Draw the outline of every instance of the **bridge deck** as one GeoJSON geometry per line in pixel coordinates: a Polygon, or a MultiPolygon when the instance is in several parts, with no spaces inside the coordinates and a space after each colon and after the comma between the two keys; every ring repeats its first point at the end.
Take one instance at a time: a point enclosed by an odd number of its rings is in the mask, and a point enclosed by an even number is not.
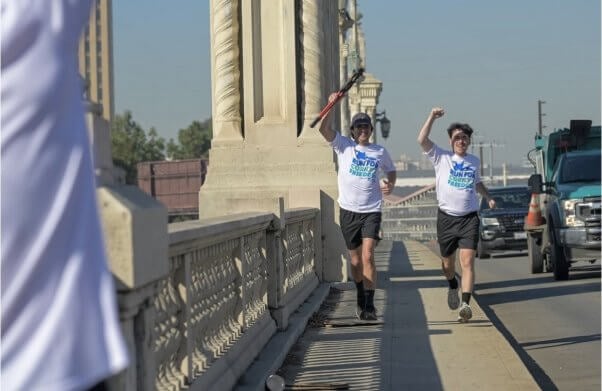
{"type": "MultiPolygon", "coordinates": [[[[279,357],[280,362],[271,366],[289,385],[304,386],[319,383],[324,387],[346,386],[358,390],[535,390],[539,388],[514,350],[485,315],[476,301],[472,299],[473,318],[468,324],[457,323],[457,311],[448,310],[446,299],[447,285],[441,274],[439,257],[423,244],[413,241],[396,242],[382,241],[377,248],[376,259],[379,280],[375,300],[382,324],[353,326],[355,307],[355,291],[351,283],[334,284],[317,312],[310,317],[302,336],[292,336],[291,348],[287,356],[283,349],[284,343],[270,344],[262,356],[264,361],[269,357],[279,357]],[[334,321],[340,322],[339,327],[328,326],[334,321]]],[[[259,371],[259,366],[253,365],[240,382],[238,389],[260,389],[267,373],[259,371]]]]}

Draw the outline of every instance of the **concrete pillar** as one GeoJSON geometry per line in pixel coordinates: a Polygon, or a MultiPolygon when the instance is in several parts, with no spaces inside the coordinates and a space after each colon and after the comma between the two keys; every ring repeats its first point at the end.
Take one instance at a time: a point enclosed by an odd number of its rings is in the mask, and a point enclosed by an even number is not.
{"type": "Polygon", "coordinates": [[[115,184],[111,150],[111,144],[110,123],[102,116],[103,112],[102,105],[88,101],[85,101],[86,112],[85,116],[92,153],[97,187],[115,184]]]}
{"type": "MultiPolygon", "coordinates": [[[[339,14],[338,18],[339,22],[339,47],[340,51],[339,68],[339,87],[344,85],[347,81],[349,77],[348,72],[347,60],[349,52],[349,47],[350,43],[347,37],[347,31],[353,26],[353,22],[347,10],[347,0],[339,0],[338,9],[339,7],[339,14]]],[[[344,135],[349,136],[350,132],[349,126],[350,116],[348,95],[347,94],[341,99],[340,108],[341,114],[340,116],[341,130],[344,135]]]]}
{"type": "Polygon", "coordinates": [[[361,84],[359,89],[360,95],[359,102],[360,100],[360,111],[366,112],[371,117],[374,127],[374,131],[371,138],[371,142],[377,142],[377,137],[376,133],[377,129],[375,116],[380,94],[382,90],[382,82],[369,73],[364,73],[364,79],[361,84]]]}
{"type": "MultiPolygon", "coordinates": [[[[135,186],[121,186],[114,178],[114,169],[112,161],[110,124],[102,115],[102,106],[85,99],[86,119],[93,156],[97,188],[97,201],[103,229],[105,246],[110,268],[114,278],[118,295],[119,308],[122,331],[130,353],[131,363],[128,368],[109,380],[109,389],[135,389],[139,378],[146,378],[138,372],[145,366],[138,362],[136,340],[137,322],[140,311],[148,305],[147,300],[154,295],[154,282],[163,277],[169,272],[168,255],[167,210],[163,205],[135,186]]],[[[147,378],[154,379],[154,375],[147,378]]]]}
{"type": "Polygon", "coordinates": [[[323,269],[317,271],[319,278],[330,281],[346,280],[346,252],[338,224],[337,188],[336,169],[333,151],[316,129],[308,127],[327,100],[329,93],[337,88],[339,81],[338,67],[332,67],[339,59],[337,2],[324,2],[312,0],[291,1],[229,0],[211,0],[211,22],[212,84],[214,133],[206,182],[199,192],[199,215],[201,219],[248,211],[269,211],[279,213],[279,197],[283,198],[286,209],[297,207],[317,207],[321,209],[322,236],[324,240],[323,269]]]}

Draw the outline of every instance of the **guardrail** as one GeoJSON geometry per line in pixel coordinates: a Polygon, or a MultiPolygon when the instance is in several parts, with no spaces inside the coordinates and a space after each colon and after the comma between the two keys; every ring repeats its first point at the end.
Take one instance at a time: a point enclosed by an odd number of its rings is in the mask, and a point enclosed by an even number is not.
{"type": "Polygon", "coordinates": [[[435,185],[433,184],[424,187],[417,191],[405,197],[392,201],[386,201],[383,209],[382,230],[383,238],[390,240],[398,240],[411,239],[421,241],[428,241],[436,239],[436,229],[437,203],[435,189],[435,185]]]}
{"type": "Polygon", "coordinates": [[[319,284],[316,268],[317,245],[321,246],[321,238],[316,237],[319,209],[305,208],[285,211],[282,219],[270,213],[243,214],[205,221],[191,221],[169,224],[169,274],[140,289],[118,292],[123,327],[130,336],[130,349],[134,351],[130,368],[115,381],[119,389],[160,390],[200,389],[223,390],[231,389],[273,334],[287,326],[288,318],[319,284]]]}

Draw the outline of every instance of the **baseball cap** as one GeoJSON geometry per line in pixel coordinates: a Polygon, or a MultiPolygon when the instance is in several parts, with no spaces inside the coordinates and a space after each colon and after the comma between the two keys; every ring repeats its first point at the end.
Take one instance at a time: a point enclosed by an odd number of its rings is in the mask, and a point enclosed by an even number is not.
{"type": "Polygon", "coordinates": [[[361,112],[355,114],[352,118],[351,124],[350,127],[352,129],[357,126],[362,124],[366,124],[373,128],[370,117],[368,114],[361,112]]]}

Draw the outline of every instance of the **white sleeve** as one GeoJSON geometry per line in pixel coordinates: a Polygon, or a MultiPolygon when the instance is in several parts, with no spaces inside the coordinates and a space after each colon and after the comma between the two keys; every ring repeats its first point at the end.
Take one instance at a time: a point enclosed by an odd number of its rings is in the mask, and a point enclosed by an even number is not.
{"type": "Polygon", "coordinates": [[[337,154],[342,152],[347,148],[351,146],[353,146],[354,142],[350,139],[347,137],[341,135],[340,132],[335,132],[335,137],[330,143],[330,144],[333,148],[337,154]]]}
{"type": "Polygon", "coordinates": [[[428,152],[424,152],[424,153],[433,164],[435,166],[439,164],[439,162],[441,155],[442,149],[435,144],[434,145],[434,142],[432,147],[428,152]]]}
{"type": "Polygon", "coordinates": [[[381,163],[382,163],[381,167],[382,171],[386,173],[394,171],[396,171],[394,164],[388,152],[384,147],[383,149],[383,154],[381,163]]]}

